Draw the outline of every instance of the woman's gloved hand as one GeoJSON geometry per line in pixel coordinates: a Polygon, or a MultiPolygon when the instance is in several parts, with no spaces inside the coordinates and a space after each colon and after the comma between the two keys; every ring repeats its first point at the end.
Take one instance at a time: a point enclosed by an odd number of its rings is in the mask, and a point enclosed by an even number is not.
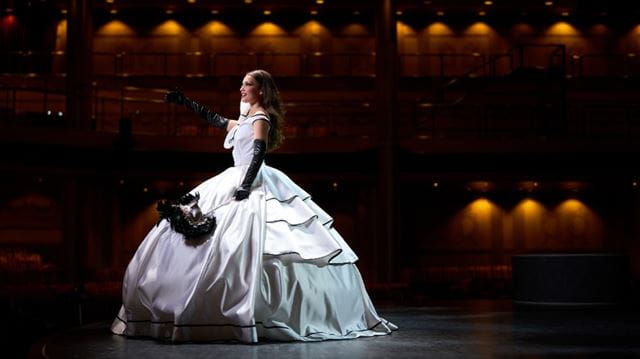
{"type": "Polygon", "coordinates": [[[185,95],[180,90],[176,88],[175,90],[169,91],[165,94],[165,102],[170,103],[175,103],[180,105],[184,105],[185,95]]]}
{"type": "Polygon", "coordinates": [[[189,109],[212,125],[218,128],[226,129],[230,121],[207,107],[185,96],[177,87],[175,90],[169,91],[165,94],[165,101],[168,103],[175,103],[189,109]]]}

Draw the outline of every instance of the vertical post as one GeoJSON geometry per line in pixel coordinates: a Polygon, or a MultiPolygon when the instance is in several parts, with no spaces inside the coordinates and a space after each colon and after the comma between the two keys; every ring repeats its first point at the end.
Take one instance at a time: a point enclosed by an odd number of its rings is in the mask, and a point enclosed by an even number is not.
{"type": "Polygon", "coordinates": [[[378,209],[378,227],[375,253],[376,259],[376,281],[392,282],[397,272],[396,263],[397,251],[399,239],[396,234],[396,200],[395,196],[396,180],[396,170],[395,151],[396,131],[395,120],[397,109],[398,68],[397,63],[397,41],[395,11],[395,5],[393,0],[377,0],[376,33],[376,108],[378,128],[378,209]]]}
{"type": "Polygon", "coordinates": [[[92,128],[91,107],[92,39],[93,35],[91,6],[92,0],[68,0],[68,24],[66,48],[66,115],[69,126],[79,130],[87,130],[92,128]]]}
{"type": "Polygon", "coordinates": [[[72,283],[74,292],[74,303],[77,307],[78,312],[75,321],[77,325],[82,324],[82,296],[84,292],[85,269],[86,257],[86,232],[87,227],[86,222],[88,218],[85,214],[86,205],[84,188],[77,178],[67,178],[64,190],[64,206],[65,210],[63,228],[64,252],[62,260],[64,266],[65,278],[72,283]]]}

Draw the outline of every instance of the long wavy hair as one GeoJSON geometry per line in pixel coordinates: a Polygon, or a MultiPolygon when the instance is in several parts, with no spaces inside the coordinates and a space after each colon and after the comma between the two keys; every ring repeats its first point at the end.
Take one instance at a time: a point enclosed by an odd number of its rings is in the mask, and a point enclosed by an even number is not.
{"type": "Polygon", "coordinates": [[[282,103],[279,92],[271,74],[266,71],[259,69],[246,73],[258,83],[258,84],[262,93],[261,105],[268,113],[271,124],[268,136],[268,151],[272,151],[280,147],[284,139],[283,130],[285,122],[284,116],[285,112],[282,103]]]}

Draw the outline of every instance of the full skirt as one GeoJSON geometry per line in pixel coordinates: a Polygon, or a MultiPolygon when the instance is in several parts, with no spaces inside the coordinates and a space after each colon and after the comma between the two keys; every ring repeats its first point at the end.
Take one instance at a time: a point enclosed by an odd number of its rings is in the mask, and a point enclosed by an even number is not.
{"type": "Polygon", "coordinates": [[[204,182],[190,192],[200,194],[200,207],[204,213],[213,213],[217,221],[215,232],[201,238],[188,240],[172,229],[165,219],[150,231],[137,250],[126,271],[123,283],[123,304],[111,327],[112,333],[130,336],[142,336],[178,341],[236,340],[251,343],[260,339],[314,341],[332,339],[342,339],[389,334],[398,327],[378,316],[369,298],[356,265],[357,257],[332,225],[333,219],[313,202],[308,194],[281,172],[263,164],[248,199],[236,202],[232,196],[244,177],[247,166],[232,167],[204,182]]]}

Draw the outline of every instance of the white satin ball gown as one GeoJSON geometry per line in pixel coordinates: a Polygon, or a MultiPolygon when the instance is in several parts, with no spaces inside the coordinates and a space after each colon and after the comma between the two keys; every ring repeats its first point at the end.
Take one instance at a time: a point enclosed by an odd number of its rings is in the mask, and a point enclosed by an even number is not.
{"type": "Polygon", "coordinates": [[[235,166],[205,181],[191,191],[200,193],[199,205],[203,213],[213,212],[218,223],[214,232],[194,242],[173,231],[164,219],[148,233],[129,264],[123,280],[123,303],[111,327],[112,333],[129,336],[144,336],[175,341],[236,340],[253,344],[261,338],[288,341],[314,341],[389,334],[398,327],[378,316],[371,302],[355,263],[358,258],[332,225],[333,219],[313,202],[308,194],[283,173],[263,163],[248,198],[235,202],[233,195],[243,179],[253,154],[253,121],[268,120],[263,114],[244,118],[226,136],[224,146],[232,149],[235,166]]]}

